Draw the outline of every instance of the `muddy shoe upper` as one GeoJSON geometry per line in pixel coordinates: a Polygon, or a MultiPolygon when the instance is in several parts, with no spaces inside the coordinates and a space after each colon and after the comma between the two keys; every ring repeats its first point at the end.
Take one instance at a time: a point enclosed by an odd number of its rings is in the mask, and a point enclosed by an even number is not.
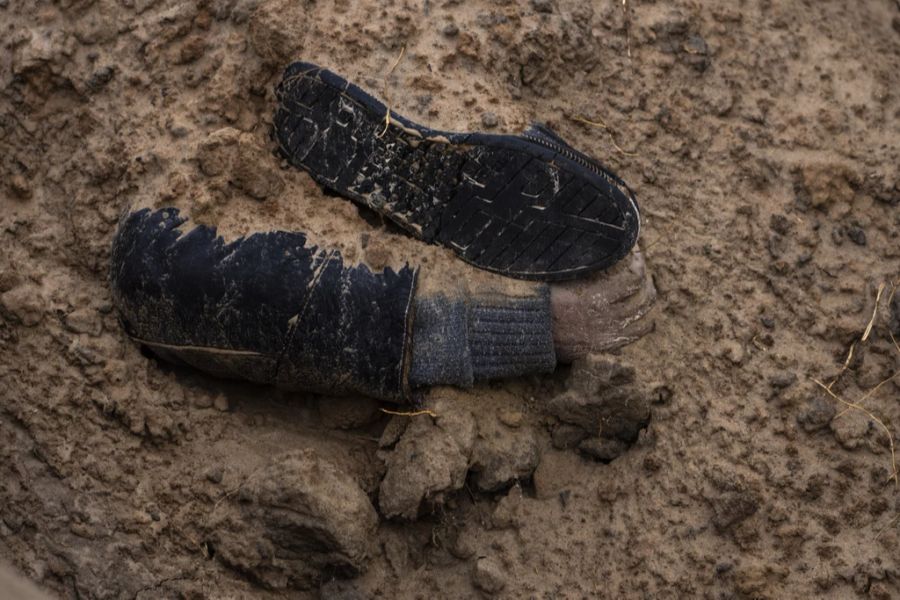
{"type": "Polygon", "coordinates": [[[363,90],[330,71],[300,61],[289,66],[276,90],[278,105],[274,118],[274,136],[283,155],[292,165],[306,170],[320,185],[378,211],[420,239],[451,248],[460,258],[484,269],[519,278],[546,280],[570,279],[607,267],[624,257],[637,241],[640,219],[634,196],[623,182],[596,161],[575,150],[547,128],[535,125],[521,136],[445,132],[424,127],[393,113],[363,90]]]}

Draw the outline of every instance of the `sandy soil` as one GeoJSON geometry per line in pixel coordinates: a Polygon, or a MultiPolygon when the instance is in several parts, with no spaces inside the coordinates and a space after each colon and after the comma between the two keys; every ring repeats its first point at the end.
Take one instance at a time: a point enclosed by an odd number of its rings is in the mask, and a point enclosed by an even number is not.
{"type": "Polygon", "coordinates": [[[900,435],[899,385],[887,380],[898,369],[900,322],[890,319],[891,280],[900,277],[900,6],[893,0],[830,1],[470,0],[351,2],[347,0],[0,0],[0,558],[56,596],[76,598],[267,598],[656,597],[900,597],[900,489],[892,480],[892,435],[900,435]],[[436,248],[425,250],[279,164],[267,139],[279,69],[293,58],[319,62],[386,96],[397,111],[437,127],[515,132],[540,119],[617,170],[635,188],[646,218],[642,243],[659,292],[655,332],[614,356],[598,357],[551,377],[482,386],[470,392],[435,389],[423,401],[436,416],[390,417],[369,400],[308,397],[216,380],[159,364],[124,338],[111,307],[105,268],[119,212],[129,205],[176,203],[236,236],[264,223],[303,228],[372,265],[420,257],[427,272],[454,268],[460,279],[480,277],[436,248]],[[842,375],[831,391],[864,407],[851,410],[816,386],[842,375]],[[405,54],[386,83],[383,79],[403,46],[405,54]]]}

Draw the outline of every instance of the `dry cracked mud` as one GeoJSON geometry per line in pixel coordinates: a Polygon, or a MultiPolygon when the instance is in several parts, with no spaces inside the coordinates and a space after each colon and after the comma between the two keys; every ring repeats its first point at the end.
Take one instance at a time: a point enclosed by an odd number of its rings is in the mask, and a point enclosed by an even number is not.
{"type": "Polygon", "coordinates": [[[406,598],[523,597],[890,598],[900,596],[900,488],[892,482],[891,439],[900,433],[899,386],[891,378],[900,366],[900,297],[892,294],[900,273],[900,9],[895,0],[822,1],[720,0],[437,0],[354,2],[343,0],[0,0],[0,482],[0,559],[54,596],[70,598],[406,598]],[[125,338],[114,313],[106,278],[112,232],[126,206],[176,204],[232,237],[267,226],[299,228],[376,267],[416,256],[429,287],[484,277],[437,248],[423,246],[320,189],[304,174],[278,162],[270,136],[275,84],[285,63],[301,58],[330,68],[380,95],[399,113],[440,129],[518,132],[540,120],[618,172],[634,188],[644,215],[642,246],[658,292],[654,331],[616,354],[596,356],[550,376],[482,385],[470,391],[434,389],[421,400],[434,415],[388,416],[372,400],[325,398],[218,380],[158,363],[125,338]],[[851,409],[819,387],[839,377],[831,392],[866,409],[851,409]]]}

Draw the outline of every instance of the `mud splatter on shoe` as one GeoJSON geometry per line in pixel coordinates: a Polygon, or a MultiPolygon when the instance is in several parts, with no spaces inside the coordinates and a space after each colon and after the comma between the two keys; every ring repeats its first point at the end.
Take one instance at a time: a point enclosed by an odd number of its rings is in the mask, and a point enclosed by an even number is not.
{"type": "Polygon", "coordinates": [[[424,127],[392,112],[386,126],[387,108],[360,88],[326,69],[299,61],[289,66],[276,90],[278,105],[274,118],[274,136],[284,157],[294,166],[304,169],[322,186],[378,211],[421,240],[450,247],[460,258],[480,268],[518,278],[548,280],[571,279],[612,265],[628,253],[638,238],[640,219],[635,197],[623,181],[594,160],[577,151],[544,126],[533,125],[520,136],[445,132],[424,127]]]}

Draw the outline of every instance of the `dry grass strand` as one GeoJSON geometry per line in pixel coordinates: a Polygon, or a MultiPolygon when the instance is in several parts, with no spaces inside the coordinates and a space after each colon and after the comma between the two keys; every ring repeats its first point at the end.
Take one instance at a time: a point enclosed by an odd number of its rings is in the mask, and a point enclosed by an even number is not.
{"type": "Polygon", "coordinates": [[[434,411],[427,409],[422,409],[422,410],[406,412],[402,411],[394,411],[384,408],[380,408],[381,412],[391,415],[401,416],[412,417],[423,415],[428,415],[433,418],[437,418],[438,416],[434,411]]]}
{"type": "Polygon", "coordinates": [[[391,76],[399,64],[405,52],[406,46],[404,45],[395,59],[383,81],[383,96],[387,107],[384,122],[384,129],[380,134],[376,134],[377,139],[383,137],[387,132],[391,123],[391,116],[392,106],[388,93],[388,81],[391,76]]]}

